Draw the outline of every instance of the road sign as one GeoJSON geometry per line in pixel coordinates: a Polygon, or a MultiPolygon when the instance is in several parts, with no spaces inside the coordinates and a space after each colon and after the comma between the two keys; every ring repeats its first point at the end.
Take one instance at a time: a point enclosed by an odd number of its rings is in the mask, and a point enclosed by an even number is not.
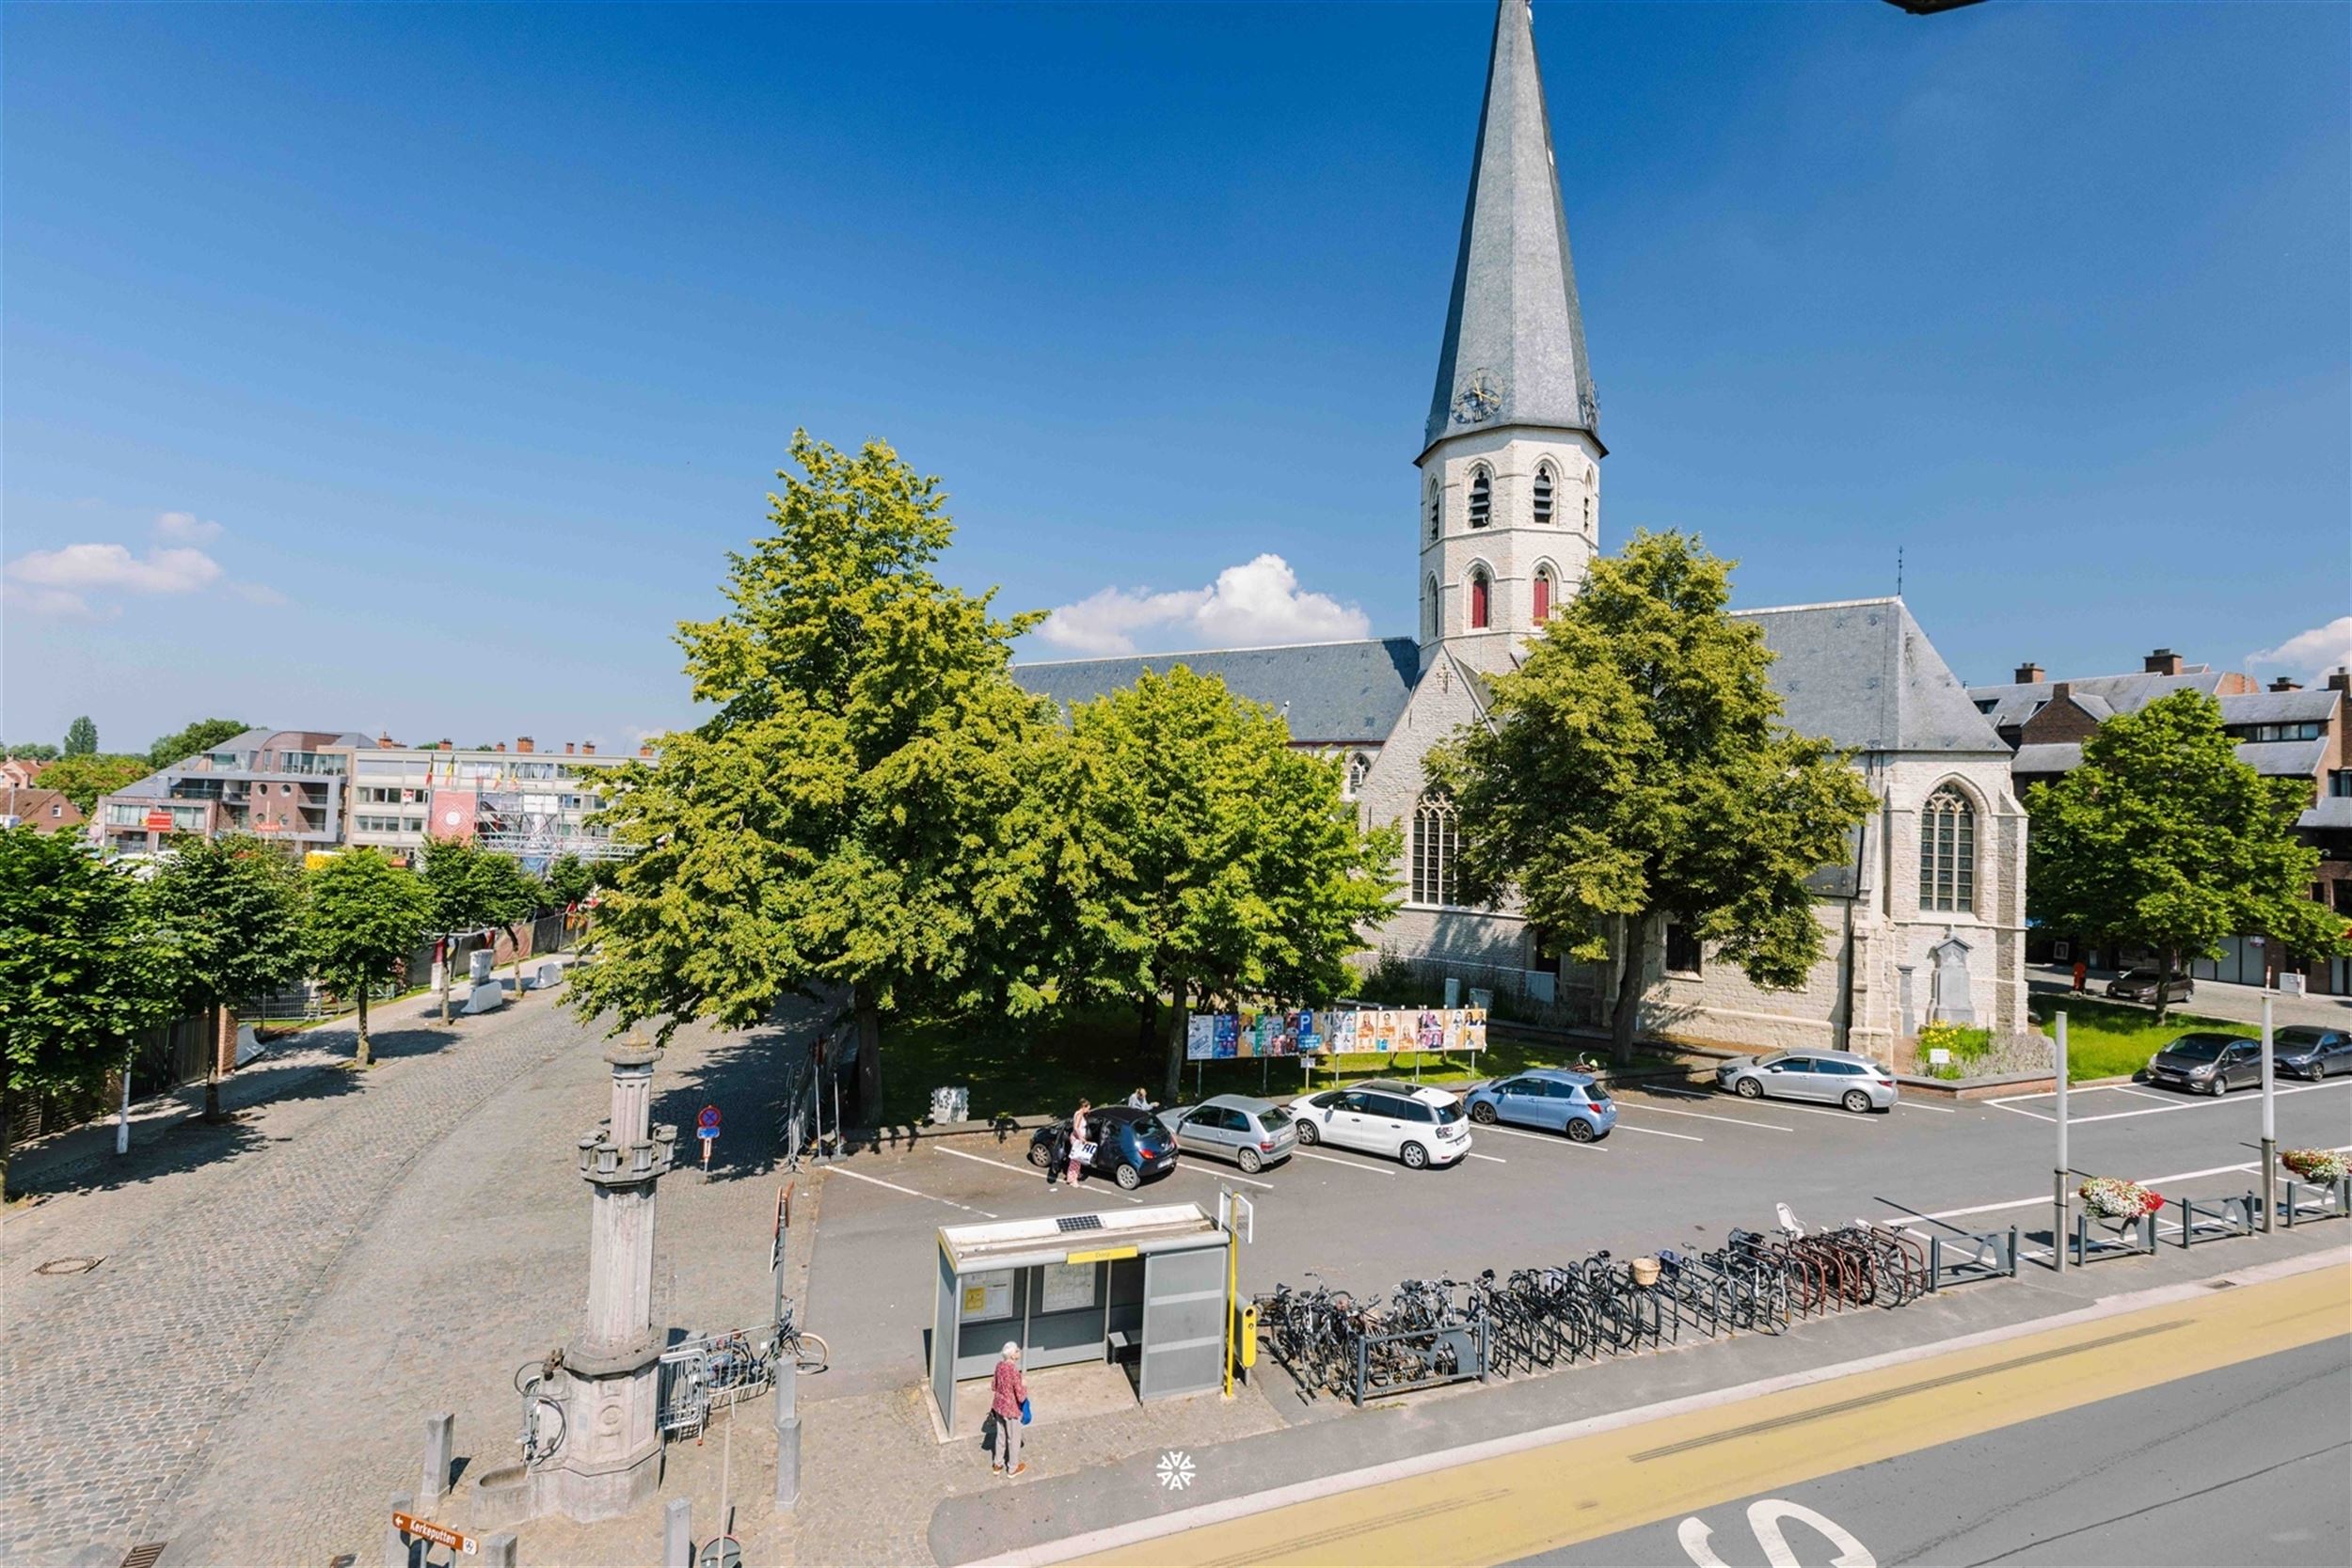
{"type": "Polygon", "coordinates": [[[706,1105],[697,1115],[697,1128],[714,1132],[720,1126],[721,1115],[718,1107],[714,1105],[706,1105]]]}
{"type": "Polygon", "coordinates": [[[739,1544],[734,1537],[722,1535],[707,1542],[698,1555],[697,1561],[701,1568],[740,1568],[742,1559],[739,1544]]]}
{"type": "Polygon", "coordinates": [[[714,1141],[719,1136],[720,1129],[714,1125],[707,1125],[697,1128],[697,1136],[706,1142],[714,1141]]]}
{"type": "Polygon", "coordinates": [[[478,1555],[479,1544],[476,1538],[430,1521],[395,1511],[391,1516],[394,1528],[408,1536],[448,1547],[467,1555],[478,1555]]]}

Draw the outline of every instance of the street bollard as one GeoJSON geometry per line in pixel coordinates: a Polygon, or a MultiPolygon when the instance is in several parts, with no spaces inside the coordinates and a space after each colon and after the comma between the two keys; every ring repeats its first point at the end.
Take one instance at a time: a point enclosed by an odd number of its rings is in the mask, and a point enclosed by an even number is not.
{"type": "Polygon", "coordinates": [[[512,1533],[499,1533],[483,1538],[480,1544],[483,1568],[516,1568],[517,1558],[517,1537],[512,1533]]]}
{"type": "Polygon", "coordinates": [[[781,1351],[775,1391],[775,1423],[778,1449],[774,1501],[778,1510],[790,1511],[796,1506],[800,1491],[800,1418],[797,1403],[797,1363],[788,1348],[781,1351]]]}
{"type": "Polygon", "coordinates": [[[453,1414],[445,1412],[424,1418],[425,1435],[419,1497],[422,1506],[429,1508],[448,1493],[453,1452],[453,1414]]]}
{"type": "MultiPolygon", "coordinates": [[[[411,1559],[410,1545],[401,1529],[388,1520],[384,1541],[384,1568],[410,1568],[411,1559]]],[[[394,1514],[414,1514],[414,1498],[406,1494],[394,1494],[389,1507],[394,1514]]]]}
{"type": "Polygon", "coordinates": [[[686,1498],[674,1498],[665,1505],[663,1529],[663,1568],[693,1568],[693,1549],[691,1522],[691,1501],[686,1498]]]}

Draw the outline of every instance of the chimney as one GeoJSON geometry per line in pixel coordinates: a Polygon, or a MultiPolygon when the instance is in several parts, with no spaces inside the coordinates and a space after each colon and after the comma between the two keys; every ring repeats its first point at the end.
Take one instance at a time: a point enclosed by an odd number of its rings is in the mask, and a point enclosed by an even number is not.
{"type": "Polygon", "coordinates": [[[395,749],[395,743],[387,730],[379,733],[376,743],[378,749],[395,749]]]}
{"type": "Polygon", "coordinates": [[[437,750],[449,751],[453,749],[453,742],[448,738],[443,738],[438,743],[437,750]]]}
{"type": "Polygon", "coordinates": [[[576,753],[576,748],[574,742],[564,742],[564,752],[565,755],[572,755],[576,753]]]}
{"type": "Polygon", "coordinates": [[[2158,648],[2146,657],[2143,662],[2144,673],[2167,675],[2178,675],[2183,673],[2185,661],[2182,657],[2168,648],[2158,648]]]}
{"type": "Polygon", "coordinates": [[[2352,675],[2344,668],[2339,668],[2327,675],[2327,689],[2331,690],[2345,691],[2352,684],[2352,675]]]}
{"type": "Polygon", "coordinates": [[[526,736],[518,737],[516,748],[518,753],[533,753],[535,749],[533,737],[526,736]]]}
{"type": "Polygon", "coordinates": [[[650,758],[654,755],[653,749],[649,743],[641,743],[637,753],[640,758],[650,758]]]}
{"type": "Polygon", "coordinates": [[[2027,662],[2017,666],[2014,672],[2013,680],[2014,684],[2038,684],[2045,678],[2045,670],[2037,663],[2027,662]]]}
{"type": "Polygon", "coordinates": [[[2054,684],[2049,701],[2052,705],[2068,701],[2071,696],[2071,682],[2058,682],[2054,684]]]}
{"type": "Polygon", "coordinates": [[[505,742],[496,742],[494,749],[497,752],[502,753],[506,752],[507,748],[505,742]]]}
{"type": "Polygon", "coordinates": [[[2300,684],[2290,678],[2282,676],[2274,679],[2267,689],[2273,692],[2290,692],[2301,689],[2300,684]]]}
{"type": "Polygon", "coordinates": [[[580,754],[586,755],[593,755],[596,752],[594,743],[582,742],[580,754]]]}

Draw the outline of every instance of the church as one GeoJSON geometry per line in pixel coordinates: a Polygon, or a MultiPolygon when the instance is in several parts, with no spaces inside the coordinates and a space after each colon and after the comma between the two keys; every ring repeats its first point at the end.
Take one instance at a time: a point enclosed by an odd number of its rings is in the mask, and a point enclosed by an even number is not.
{"type": "MultiPolygon", "coordinates": [[[[1410,514],[1401,512],[1396,546],[1415,549],[1420,625],[1415,635],[1356,641],[1019,664],[1015,678],[1067,706],[1131,685],[1143,671],[1183,664],[1282,713],[1298,746],[1342,758],[1343,785],[1367,825],[1401,825],[1400,910],[1373,939],[1379,951],[1459,971],[1469,982],[1539,995],[1613,994],[1616,977],[1549,953],[1542,934],[1511,911],[1464,907],[1454,899],[1454,856],[1461,834],[1476,831],[1422,784],[1423,753],[1460,726],[1486,721],[1487,678],[1516,667],[1525,641],[1579,589],[1600,543],[1600,470],[1606,457],[1527,0],[1500,0],[1460,240],[1410,514]]],[[[1645,1027],[1686,1039],[1747,1049],[1844,1048],[1886,1057],[1895,1040],[1939,1018],[2005,1032],[2027,1028],[2024,970],[2026,816],[2011,791],[2009,752],[1899,597],[1742,610],[1776,656],[1771,673],[1791,728],[1849,749],[1879,801],[1843,863],[1811,879],[1825,942],[1810,981],[1797,991],[1761,990],[1670,925],[1649,947],[1656,967],[1645,993],[1645,1027]]]]}

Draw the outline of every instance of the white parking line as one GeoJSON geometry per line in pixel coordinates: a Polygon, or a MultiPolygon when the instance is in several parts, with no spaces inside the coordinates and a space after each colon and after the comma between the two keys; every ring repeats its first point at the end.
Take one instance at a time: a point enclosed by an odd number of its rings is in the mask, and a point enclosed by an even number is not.
{"type": "Polygon", "coordinates": [[[1621,1110],[1634,1110],[1723,1122],[1728,1124],[1756,1127],[1787,1132],[1793,1132],[1795,1129],[1778,1124],[1725,1117],[1706,1113],[1698,1113],[1643,1102],[1635,1103],[1620,1098],[1617,1102],[1621,1110]]]}
{"type": "Polygon", "coordinates": [[[1394,1170],[1380,1166],[1368,1164],[1353,1160],[1300,1149],[1295,1151],[1297,1157],[1317,1160],[1386,1176],[1392,1176],[1396,1174],[1394,1170]]]}
{"type": "Polygon", "coordinates": [[[998,1217],[995,1213],[978,1209],[835,1165],[829,1168],[828,1175],[845,1176],[909,1196],[923,1197],[966,1212],[974,1212],[992,1219],[998,1217]]]}
{"type": "Polygon", "coordinates": [[[1958,1114],[1955,1107],[1924,1104],[1907,1101],[1899,1101],[1894,1108],[1902,1110],[1924,1111],[1941,1114],[1958,1114]]]}
{"type": "MultiPolygon", "coordinates": [[[[2177,1103],[2162,1104],[2139,1110],[2107,1113],[2085,1117],[2070,1115],[2068,1120],[2070,1126],[2154,1115],[2219,1107],[2224,1105],[2259,1103],[2259,1092],[2247,1090],[2221,1097],[2185,1098],[2177,1103]]],[[[2332,1086],[2325,1083],[2302,1085],[2296,1087],[2274,1089],[2274,1099],[2315,1091],[2332,1086]]],[[[2055,1117],[2026,1110],[2004,1100],[1986,1101],[2037,1119],[2055,1122],[2055,1117]]],[[[2039,1098],[2031,1095],[2014,1098],[2039,1098]]]]}
{"type": "MultiPolygon", "coordinates": [[[[936,1148],[936,1152],[987,1164],[1036,1180],[1041,1180],[1042,1173],[1024,1165],[1017,1165],[991,1158],[944,1147],[936,1148]]],[[[1132,1203],[1141,1204],[1142,1199],[1119,1190],[1113,1183],[1110,1194],[1132,1203]]]]}
{"type": "Polygon", "coordinates": [[[1627,1124],[1621,1120],[1618,1125],[1622,1130],[1632,1132],[1683,1141],[1705,1142],[1705,1138],[1695,1135],[1671,1132],[1627,1124]]]}
{"type": "Polygon", "coordinates": [[[1786,1111],[1820,1115],[1840,1118],[1848,1123],[1858,1124],[1867,1124],[1867,1117],[1839,1109],[1834,1110],[1819,1106],[1799,1105],[1785,1100],[1773,1098],[1768,1108],[1775,1112],[1786,1111]]]}
{"type": "Polygon", "coordinates": [[[1608,1152],[1597,1143],[1580,1143],[1562,1137],[1491,1125],[1482,1126],[1479,1135],[1498,1134],[1527,1138],[1589,1152],[1608,1152]]]}
{"type": "Polygon", "coordinates": [[[1466,1151],[1466,1158],[1481,1160],[1492,1163],[1503,1164],[1508,1162],[1502,1158],[1477,1153],[1473,1151],[1466,1151]]]}
{"type": "MultiPolygon", "coordinates": [[[[1913,1216],[1917,1219],[1945,1220],[1976,1214],[2048,1206],[2054,1201],[2047,1194],[2032,1197],[1961,1208],[1913,1216]]],[[[2257,1170],[2260,1163],[2250,1161],[2233,1164],[2137,1179],[2143,1185],[2160,1187],[2165,1184],[2212,1176],[2257,1170]]],[[[2351,1145],[2335,1152],[2352,1152],[2351,1145]]]]}
{"type": "Polygon", "coordinates": [[[2125,1085],[2106,1085],[2116,1092],[2169,1103],[2169,1097],[2159,1095],[2153,1092],[2125,1085]]]}
{"type": "Polygon", "coordinates": [[[1268,1190],[1274,1190],[1274,1184],[1219,1167],[1214,1169],[1199,1164],[1186,1164],[1180,1159],[1175,1170],[1181,1173],[1200,1174],[1220,1181],[1236,1181],[1268,1190]]]}

